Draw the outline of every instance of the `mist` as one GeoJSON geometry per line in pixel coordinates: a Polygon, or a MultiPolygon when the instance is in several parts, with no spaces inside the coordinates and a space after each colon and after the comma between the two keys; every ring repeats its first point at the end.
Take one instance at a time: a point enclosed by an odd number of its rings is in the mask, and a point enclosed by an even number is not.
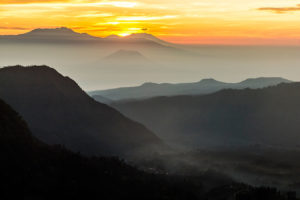
{"type": "Polygon", "coordinates": [[[130,44],[122,42],[106,43],[69,43],[63,44],[55,43],[51,44],[39,43],[6,43],[2,42],[0,46],[0,66],[6,66],[18,64],[25,65],[39,65],[43,64],[52,66],[63,74],[74,78],[83,89],[87,91],[139,85],[146,82],[165,83],[194,82],[198,81],[204,78],[212,78],[226,82],[238,82],[247,78],[254,77],[282,77],[295,81],[300,80],[298,75],[300,72],[298,65],[300,61],[300,47],[294,46],[276,46],[272,47],[264,46],[184,46],[180,45],[164,46],[157,44],[142,43],[130,44]],[[128,51],[132,51],[140,54],[143,59],[135,58],[120,58],[116,57],[114,62],[110,63],[105,59],[121,50],[128,51]]]}

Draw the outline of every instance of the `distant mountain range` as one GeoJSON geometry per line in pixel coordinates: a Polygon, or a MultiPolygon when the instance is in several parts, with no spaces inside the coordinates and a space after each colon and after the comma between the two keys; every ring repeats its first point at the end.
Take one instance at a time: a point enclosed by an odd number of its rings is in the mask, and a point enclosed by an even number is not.
{"type": "Polygon", "coordinates": [[[127,118],[114,109],[103,104],[96,102],[91,98],[71,79],[63,76],[53,69],[46,66],[36,66],[30,67],[14,66],[0,69],[0,97],[16,109],[24,118],[35,136],[49,144],[61,144],[72,150],[92,155],[107,154],[125,155],[143,149],[150,151],[150,147],[159,148],[164,146],[160,139],[142,125],[127,118]]]}
{"type": "Polygon", "coordinates": [[[15,35],[0,35],[0,43],[7,44],[35,44],[39,44],[47,45],[45,44],[60,45],[70,45],[74,44],[87,45],[101,45],[102,48],[109,49],[120,49],[136,51],[140,50],[149,51],[152,53],[152,50],[161,51],[165,53],[178,54],[182,54],[186,55],[195,56],[192,52],[184,50],[180,48],[176,45],[162,40],[158,38],[153,35],[146,33],[137,33],[124,37],[113,35],[105,37],[100,37],[92,36],[86,33],[79,33],[69,28],[61,27],[62,28],[44,29],[35,29],[29,32],[23,34],[15,35]]]}
{"type": "Polygon", "coordinates": [[[228,89],[207,95],[160,97],[142,100],[123,101],[113,103],[112,106],[116,108],[124,114],[132,119],[144,124],[167,142],[182,145],[186,147],[197,147],[201,148],[210,147],[228,147],[254,145],[259,145],[280,147],[287,148],[300,148],[300,83],[283,83],[278,85],[262,89],[248,89],[238,90],[228,89]]]}
{"type": "MultiPolygon", "coordinates": [[[[24,62],[21,58],[26,57],[26,61],[33,61],[30,63],[37,63],[37,60],[41,60],[41,64],[53,62],[53,55],[56,55],[57,62],[67,62],[76,65],[84,60],[86,65],[89,65],[101,67],[103,63],[96,62],[103,59],[106,59],[111,54],[118,53],[118,51],[134,52],[152,57],[172,57],[173,55],[192,56],[196,56],[192,52],[183,49],[174,44],[166,42],[150,34],[142,33],[133,34],[125,37],[121,37],[114,35],[106,37],[100,37],[92,36],[86,33],[78,33],[71,29],[64,27],[59,28],[49,29],[35,29],[27,33],[16,35],[0,35],[0,44],[7,45],[13,50],[14,54],[6,53],[8,57],[18,57],[14,59],[20,59],[22,64],[24,62]],[[25,47],[30,54],[19,50],[25,47]],[[36,57],[31,57],[33,53],[36,57]]],[[[121,60],[118,64],[120,65],[124,64],[121,60]]]]}
{"type": "Polygon", "coordinates": [[[142,33],[138,33],[130,35],[125,37],[121,37],[113,35],[106,37],[98,37],[92,36],[86,33],[78,33],[71,29],[64,27],[59,28],[47,29],[35,29],[29,32],[23,34],[15,35],[0,35],[0,42],[19,42],[17,43],[25,42],[40,43],[47,42],[45,43],[52,42],[73,42],[82,43],[91,42],[95,43],[99,42],[103,42],[107,43],[116,42],[120,43],[121,42],[138,43],[142,42],[155,43],[161,45],[165,45],[167,46],[172,44],[167,42],[166,42],[150,34],[142,33]]]}
{"type": "Polygon", "coordinates": [[[15,42],[20,43],[24,42],[29,43],[43,43],[43,42],[47,43],[51,42],[53,43],[57,42],[59,43],[64,42],[68,43],[69,42],[94,42],[101,39],[101,38],[94,37],[85,33],[78,33],[70,29],[63,27],[62,28],[46,29],[35,29],[29,32],[23,34],[15,35],[1,35],[0,38],[0,42],[15,42]]]}
{"type": "Polygon", "coordinates": [[[114,101],[129,99],[141,99],[154,97],[159,96],[165,96],[188,95],[192,95],[207,94],[215,92],[224,89],[239,89],[250,88],[254,89],[277,85],[281,83],[290,83],[291,81],[282,78],[272,77],[258,78],[248,79],[244,81],[237,83],[228,83],[222,82],[212,79],[204,79],[198,82],[192,83],[182,83],[176,84],[164,83],[160,84],[152,83],[146,83],[140,86],[136,87],[129,87],[113,89],[94,91],[88,93],[92,96],[98,95],[114,101]]]}

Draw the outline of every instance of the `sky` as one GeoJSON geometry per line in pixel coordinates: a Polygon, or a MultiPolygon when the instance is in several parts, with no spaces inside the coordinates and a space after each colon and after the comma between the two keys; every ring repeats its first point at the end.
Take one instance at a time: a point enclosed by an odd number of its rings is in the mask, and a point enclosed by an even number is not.
{"type": "Polygon", "coordinates": [[[139,0],[135,1],[125,0],[126,1],[118,0],[114,1],[110,0],[0,0],[0,35],[21,34],[36,28],[46,28],[67,27],[79,32],[83,32],[102,37],[114,34],[121,36],[125,36],[133,33],[150,33],[168,41],[177,43],[198,44],[251,44],[274,45],[300,45],[300,0],[181,0],[139,0]]]}

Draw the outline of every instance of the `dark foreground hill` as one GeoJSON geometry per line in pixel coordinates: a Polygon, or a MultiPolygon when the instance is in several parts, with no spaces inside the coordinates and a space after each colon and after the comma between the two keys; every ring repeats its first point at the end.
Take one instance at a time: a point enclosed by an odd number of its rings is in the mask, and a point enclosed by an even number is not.
{"type": "Polygon", "coordinates": [[[288,148],[300,148],[300,83],[289,83],[263,89],[225,90],[210,95],[198,96],[185,96],[163,97],[154,98],[145,100],[121,102],[112,105],[117,108],[125,115],[144,124],[169,142],[174,142],[186,145],[193,145],[198,147],[227,146],[242,146],[254,144],[269,145],[288,148]]]}
{"type": "Polygon", "coordinates": [[[127,118],[114,109],[106,105],[96,102],[91,98],[71,79],[63,76],[53,69],[46,66],[39,66],[27,67],[15,66],[0,69],[0,97],[16,109],[23,117],[36,137],[49,144],[61,144],[72,150],[82,152],[88,154],[107,154],[122,155],[145,149],[149,152],[156,150],[164,146],[160,139],[142,125],[127,118]]]}
{"type": "Polygon", "coordinates": [[[5,197],[12,200],[15,196],[24,199],[87,199],[91,198],[114,199],[126,198],[137,199],[196,199],[195,192],[190,193],[188,188],[181,187],[186,182],[179,178],[169,179],[163,176],[157,176],[145,173],[134,168],[115,158],[87,158],[69,151],[59,146],[49,146],[42,143],[32,136],[25,122],[6,104],[0,99],[0,155],[1,159],[0,172],[1,191],[0,196],[2,200],[5,197]],[[172,191],[176,189],[176,193],[172,191]]]}
{"type": "MultiPolygon", "coordinates": [[[[201,182],[204,179],[195,177],[187,177],[153,174],[146,173],[136,169],[114,158],[88,158],[71,152],[59,146],[49,146],[40,142],[32,136],[26,124],[11,107],[0,100],[0,156],[1,160],[0,171],[0,199],[98,199],[141,199],[174,200],[205,199],[213,200],[234,198],[238,200],[242,199],[255,200],[279,200],[294,199],[281,195],[276,189],[266,188],[255,188],[242,184],[232,184],[211,189],[207,192],[204,191],[201,182]]],[[[292,192],[290,197],[295,197],[292,192]]]]}

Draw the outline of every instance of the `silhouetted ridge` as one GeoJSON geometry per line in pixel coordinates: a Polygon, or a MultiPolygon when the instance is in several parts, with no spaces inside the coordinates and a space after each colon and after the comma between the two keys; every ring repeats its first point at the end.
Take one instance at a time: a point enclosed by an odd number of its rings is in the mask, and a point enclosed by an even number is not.
{"type": "Polygon", "coordinates": [[[26,67],[17,66],[0,69],[0,98],[2,98],[16,109],[24,118],[28,123],[34,135],[40,139],[50,144],[62,144],[73,150],[91,154],[125,154],[147,148],[150,152],[155,149],[163,146],[161,141],[155,135],[149,131],[142,125],[130,120],[109,106],[96,102],[85,93],[74,81],[67,77],[62,76],[53,69],[46,66],[38,66],[26,67]]]}
{"type": "Polygon", "coordinates": [[[227,83],[216,80],[211,78],[209,79],[204,79],[198,82],[190,83],[184,83],[172,84],[166,83],[158,84],[154,83],[150,84],[146,83],[140,86],[135,87],[119,88],[114,89],[102,90],[90,92],[90,95],[100,95],[107,98],[111,99],[115,101],[127,99],[141,99],[154,97],[159,96],[166,96],[189,95],[199,95],[213,93],[221,90],[230,88],[233,89],[256,88],[262,88],[270,86],[277,85],[280,83],[290,83],[291,81],[281,78],[275,78],[272,77],[268,78],[260,78],[248,79],[244,81],[237,83],[227,83]]]}
{"type": "Polygon", "coordinates": [[[156,86],[159,84],[151,82],[147,82],[143,84],[139,87],[149,87],[156,86]]]}
{"type": "Polygon", "coordinates": [[[224,82],[221,82],[216,80],[212,78],[207,78],[209,79],[203,79],[197,83],[206,84],[224,84],[224,82]]]}
{"type": "Polygon", "coordinates": [[[35,29],[27,33],[23,34],[21,34],[21,36],[30,37],[45,37],[46,40],[48,36],[49,38],[47,39],[51,39],[51,37],[58,37],[56,38],[63,37],[65,40],[67,36],[68,37],[89,38],[89,39],[96,38],[85,33],[78,33],[66,27],[62,27],[58,28],[48,29],[44,29],[38,28],[40,29],[35,29]]]}
{"type": "Polygon", "coordinates": [[[26,124],[18,114],[8,105],[0,99],[0,133],[1,141],[2,143],[5,138],[14,138],[20,141],[29,141],[33,140],[33,139],[29,130],[26,124]]]}
{"type": "Polygon", "coordinates": [[[153,41],[160,44],[164,45],[168,45],[167,46],[171,44],[167,42],[158,38],[159,37],[155,37],[154,35],[146,33],[135,33],[133,34],[132,34],[128,36],[125,37],[125,39],[141,39],[153,41]]]}
{"type": "Polygon", "coordinates": [[[69,34],[72,33],[70,34],[76,33],[73,30],[66,27],[59,27],[61,28],[47,29],[43,29],[41,28],[35,29],[27,33],[28,34],[36,34],[51,33],[65,33],[69,34]]]}

